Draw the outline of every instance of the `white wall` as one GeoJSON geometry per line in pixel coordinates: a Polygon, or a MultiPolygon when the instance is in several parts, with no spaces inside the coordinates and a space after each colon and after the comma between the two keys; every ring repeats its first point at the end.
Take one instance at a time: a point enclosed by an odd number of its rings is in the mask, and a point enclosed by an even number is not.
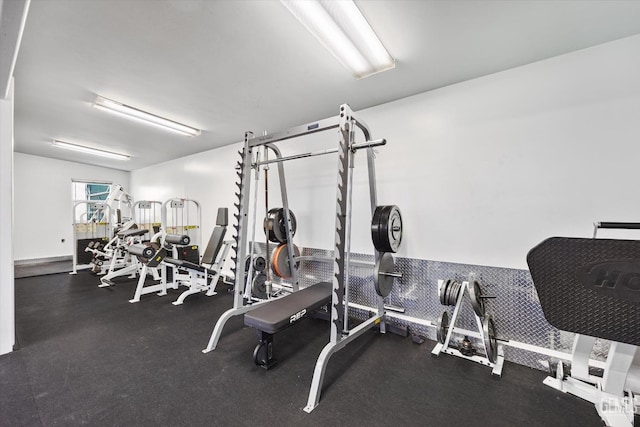
{"type": "MultiPolygon", "coordinates": [[[[371,127],[374,138],[386,137],[389,145],[380,148],[377,163],[379,204],[398,204],[405,220],[405,235],[399,256],[526,269],[526,251],[545,238],[553,235],[590,236],[593,221],[640,221],[640,198],[638,194],[638,173],[640,161],[640,36],[635,36],[356,112],[371,127]]],[[[132,172],[131,187],[136,199],[182,195],[200,200],[205,213],[205,236],[210,232],[217,206],[232,207],[238,144],[132,172]]],[[[286,163],[290,204],[298,219],[298,245],[332,249],[335,206],[336,157],[326,156],[286,163]]],[[[358,154],[354,200],[353,252],[371,252],[368,195],[366,188],[365,152],[358,154]]],[[[284,155],[338,145],[336,133],[330,131],[280,144],[284,155]]],[[[273,186],[270,206],[278,206],[279,198],[273,186]]],[[[276,171],[273,167],[270,182],[276,183],[276,171]]]]}
{"type": "Polygon", "coordinates": [[[87,180],[110,181],[115,184],[120,184],[129,189],[129,172],[24,154],[15,152],[14,183],[15,187],[14,256],[14,260],[23,260],[73,255],[72,201],[72,179],[87,180]]]}
{"type": "Polygon", "coordinates": [[[9,85],[8,97],[4,99],[0,97],[0,355],[13,351],[15,340],[14,270],[12,251],[13,221],[13,157],[14,135],[14,106],[13,77],[9,85]]]}

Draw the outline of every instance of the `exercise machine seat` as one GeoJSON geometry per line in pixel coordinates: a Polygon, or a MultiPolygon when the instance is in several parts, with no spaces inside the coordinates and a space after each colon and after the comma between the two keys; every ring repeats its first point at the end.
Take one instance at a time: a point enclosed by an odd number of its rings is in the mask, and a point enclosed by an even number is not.
{"type": "MultiPolygon", "coordinates": [[[[224,242],[224,238],[226,233],[226,226],[216,226],[212,233],[202,258],[202,264],[210,265],[214,264],[224,242]]],[[[165,262],[173,265],[179,268],[197,271],[203,273],[208,269],[202,265],[183,260],[171,258],[165,258],[165,262]]]]}
{"type": "Polygon", "coordinates": [[[301,290],[266,303],[252,311],[245,314],[244,319],[245,325],[249,326],[269,334],[274,334],[290,326],[313,311],[331,302],[332,284],[328,282],[321,282],[301,290]]]}
{"type": "Polygon", "coordinates": [[[119,231],[117,232],[117,236],[122,239],[123,238],[131,237],[136,236],[140,236],[144,235],[150,231],[146,229],[126,229],[128,230],[119,231]]]}
{"type": "Polygon", "coordinates": [[[543,312],[548,322],[555,327],[562,330],[623,343],[640,346],[640,240],[621,240],[553,237],[544,241],[532,249],[527,256],[527,261],[543,312]]]}

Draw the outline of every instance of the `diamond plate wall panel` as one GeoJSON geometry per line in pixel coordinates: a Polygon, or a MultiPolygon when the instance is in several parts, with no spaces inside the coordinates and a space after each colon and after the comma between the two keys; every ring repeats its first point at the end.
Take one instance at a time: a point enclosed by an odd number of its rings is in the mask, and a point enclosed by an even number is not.
{"type": "MultiPolygon", "coordinates": [[[[545,320],[529,271],[523,270],[396,257],[396,270],[404,276],[396,281],[393,289],[384,304],[404,309],[404,315],[429,322],[435,322],[442,311],[447,311],[451,319],[455,307],[441,305],[437,293],[438,279],[453,279],[460,282],[473,278],[480,283],[483,295],[496,297],[485,301],[486,313],[492,315],[496,326],[496,332],[499,337],[571,354],[574,334],[558,330],[545,320]]],[[[350,302],[370,307],[377,306],[377,296],[373,283],[373,266],[352,265],[350,269],[350,302]]],[[[323,281],[331,281],[333,276],[333,262],[313,261],[305,260],[300,265],[299,283],[301,288],[323,281]]],[[[544,371],[544,361],[554,363],[558,361],[541,354],[505,345],[505,360],[544,371]]],[[[469,298],[466,292],[455,326],[475,331],[477,327],[469,298]]],[[[410,332],[436,341],[435,327],[390,318],[391,323],[408,327],[410,332]]],[[[604,360],[609,348],[609,342],[597,340],[591,357],[597,360],[604,360]]],[[[313,248],[301,248],[301,256],[333,257],[333,251],[313,248]]],[[[365,254],[351,254],[351,260],[362,261],[373,265],[374,256],[365,254]]],[[[369,312],[351,308],[350,316],[363,320],[369,317],[369,312]]],[[[265,243],[257,243],[258,253],[265,253],[265,243]]],[[[457,344],[463,337],[455,333],[452,341],[457,344]]],[[[430,355],[431,345],[425,347],[425,356],[430,355]]],[[[475,348],[481,348],[481,344],[472,338],[475,348]]],[[[272,279],[277,283],[283,281],[272,274],[272,279]]],[[[270,244],[270,250],[275,249],[276,244],[270,244]]]]}

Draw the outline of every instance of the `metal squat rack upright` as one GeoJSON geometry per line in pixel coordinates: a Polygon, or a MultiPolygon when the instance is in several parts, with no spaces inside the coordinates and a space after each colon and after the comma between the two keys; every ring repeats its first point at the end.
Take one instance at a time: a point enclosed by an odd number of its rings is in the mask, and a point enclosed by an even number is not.
{"type": "MultiPolygon", "coordinates": [[[[351,233],[351,204],[353,183],[354,155],[361,149],[366,149],[371,213],[375,215],[377,203],[374,147],[387,144],[385,139],[371,140],[369,128],[362,121],[357,119],[348,105],[342,104],[338,116],[307,124],[270,134],[255,136],[250,132],[245,133],[244,148],[239,153],[241,158],[236,167],[239,176],[236,209],[234,272],[235,276],[234,305],[218,319],[204,353],[210,352],[216,348],[225,324],[231,317],[246,313],[264,304],[268,299],[259,300],[247,297],[245,279],[245,260],[249,252],[250,232],[249,228],[251,173],[258,175],[260,167],[272,163],[277,163],[282,197],[285,230],[289,243],[293,234],[282,163],[291,160],[334,153],[338,153],[336,200],[336,211],[333,285],[330,315],[331,325],[330,340],[319,355],[315,368],[307,404],[303,409],[309,413],[318,405],[327,364],[331,356],[368,330],[379,325],[381,333],[385,332],[385,311],[383,297],[378,295],[377,311],[372,317],[350,330],[348,319],[349,299],[349,276],[351,233]],[[340,137],[338,148],[305,153],[283,157],[274,143],[336,128],[340,137]],[[261,160],[258,154],[259,146],[275,152],[276,158],[271,160],[261,160]],[[362,130],[365,142],[355,143],[356,129],[362,130]]],[[[295,293],[299,288],[296,258],[293,245],[288,245],[288,256],[292,274],[291,289],[295,293]]],[[[379,267],[378,275],[384,283],[386,278],[393,279],[397,274],[379,267]]],[[[379,266],[385,253],[375,250],[375,264],[379,266]]],[[[376,282],[378,287],[384,284],[376,282]]]]}
{"type": "Polygon", "coordinates": [[[468,281],[459,282],[452,280],[438,280],[438,293],[440,301],[443,305],[455,306],[453,314],[450,321],[447,311],[443,311],[435,325],[438,342],[431,352],[434,356],[444,353],[473,361],[492,368],[492,375],[501,376],[504,360],[504,346],[497,341],[507,341],[497,338],[493,318],[490,314],[486,314],[484,300],[492,297],[482,295],[480,284],[471,276],[468,281]],[[455,326],[458,319],[464,297],[467,293],[473,309],[473,312],[478,331],[466,330],[455,326]],[[472,346],[469,337],[477,339],[481,342],[484,355],[479,355],[472,346]],[[463,339],[458,348],[451,346],[453,333],[464,335],[463,339]]]}

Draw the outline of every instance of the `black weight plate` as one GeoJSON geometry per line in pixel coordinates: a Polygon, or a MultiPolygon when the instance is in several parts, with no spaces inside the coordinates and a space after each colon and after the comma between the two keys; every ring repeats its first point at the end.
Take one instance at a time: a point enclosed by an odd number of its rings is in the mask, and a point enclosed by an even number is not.
{"type": "Polygon", "coordinates": [[[495,325],[491,315],[489,315],[484,318],[483,323],[483,333],[484,339],[487,355],[487,357],[491,363],[496,363],[497,359],[497,352],[498,348],[496,336],[495,325]]]}
{"type": "Polygon", "coordinates": [[[268,211],[263,224],[264,231],[266,236],[268,240],[276,243],[280,243],[276,236],[275,232],[276,224],[277,224],[276,220],[276,216],[280,208],[273,208],[268,211]]]}
{"type": "Polygon", "coordinates": [[[460,282],[455,282],[454,286],[449,295],[449,305],[456,305],[456,302],[458,302],[458,296],[460,292],[460,282]]]}
{"type": "Polygon", "coordinates": [[[380,252],[397,252],[402,238],[402,219],[400,211],[398,207],[394,205],[387,205],[383,206],[378,206],[374,212],[374,217],[372,221],[372,240],[376,249],[380,252]]]}
{"type": "Polygon", "coordinates": [[[485,312],[484,301],[479,283],[477,281],[473,281],[473,282],[469,284],[469,294],[471,302],[473,309],[477,316],[483,317],[485,312]]]}
{"type": "Polygon", "coordinates": [[[447,305],[455,305],[455,301],[453,299],[453,295],[455,291],[455,289],[458,285],[458,281],[452,281],[449,287],[447,295],[447,300],[446,298],[447,305]]]}
{"type": "MultiPolygon", "coordinates": [[[[287,243],[287,238],[286,229],[287,225],[285,219],[284,212],[284,208],[278,208],[276,213],[274,217],[273,232],[277,242],[282,243],[287,243]]],[[[297,221],[294,213],[289,208],[289,214],[291,222],[291,234],[292,238],[295,234],[297,229],[297,221]]]]}
{"type": "Polygon", "coordinates": [[[259,272],[261,273],[257,274],[252,282],[252,295],[257,298],[262,299],[267,299],[266,284],[266,274],[263,272],[259,272]]]}
{"type": "Polygon", "coordinates": [[[448,286],[450,282],[450,280],[445,280],[447,281],[444,281],[441,288],[440,289],[440,302],[442,305],[446,305],[445,300],[446,289],[448,286]]]}
{"type": "Polygon", "coordinates": [[[384,247],[383,236],[380,230],[381,218],[385,210],[389,209],[389,206],[377,206],[374,213],[371,223],[371,231],[372,241],[375,247],[378,251],[385,252],[380,249],[384,247]]]}
{"type": "Polygon", "coordinates": [[[457,282],[453,281],[452,281],[448,289],[448,291],[446,297],[446,305],[452,305],[451,302],[451,296],[455,287],[457,284],[457,282]]]}
{"type": "Polygon", "coordinates": [[[462,283],[459,282],[456,291],[454,300],[454,304],[456,304],[461,292],[462,287],[462,283]]]}
{"type": "Polygon", "coordinates": [[[447,287],[445,291],[444,305],[449,305],[449,294],[451,290],[451,289],[455,282],[452,280],[450,280],[447,287]]]}
{"type": "Polygon", "coordinates": [[[386,239],[391,252],[397,252],[400,246],[402,239],[403,225],[402,220],[402,216],[398,207],[394,205],[391,207],[388,218],[385,224],[381,224],[381,226],[386,233],[386,239]]]}
{"type": "Polygon", "coordinates": [[[377,294],[384,298],[391,292],[395,277],[380,273],[393,273],[395,270],[395,262],[392,255],[388,253],[384,253],[376,264],[374,272],[374,286],[377,294]]]}
{"type": "Polygon", "coordinates": [[[391,212],[392,206],[388,205],[383,207],[379,220],[378,231],[378,239],[379,245],[375,248],[381,252],[391,252],[390,244],[388,239],[389,235],[388,227],[389,225],[389,217],[391,212]]]}
{"type": "Polygon", "coordinates": [[[447,305],[446,302],[446,297],[447,289],[449,286],[451,281],[450,280],[446,280],[441,291],[441,301],[442,305],[447,305]]]}
{"type": "Polygon", "coordinates": [[[448,314],[445,310],[439,317],[437,322],[436,329],[437,338],[440,343],[444,344],[448,330],[449,323],[448,314]]]}
{"type": "Polygon", "coordinates": [[[255,271],[261,272],[265,270],[266,268],[266,260],[264,256],[262,255],[255,255],[254,258],[253,263],[253,267],[255,271]]]}

